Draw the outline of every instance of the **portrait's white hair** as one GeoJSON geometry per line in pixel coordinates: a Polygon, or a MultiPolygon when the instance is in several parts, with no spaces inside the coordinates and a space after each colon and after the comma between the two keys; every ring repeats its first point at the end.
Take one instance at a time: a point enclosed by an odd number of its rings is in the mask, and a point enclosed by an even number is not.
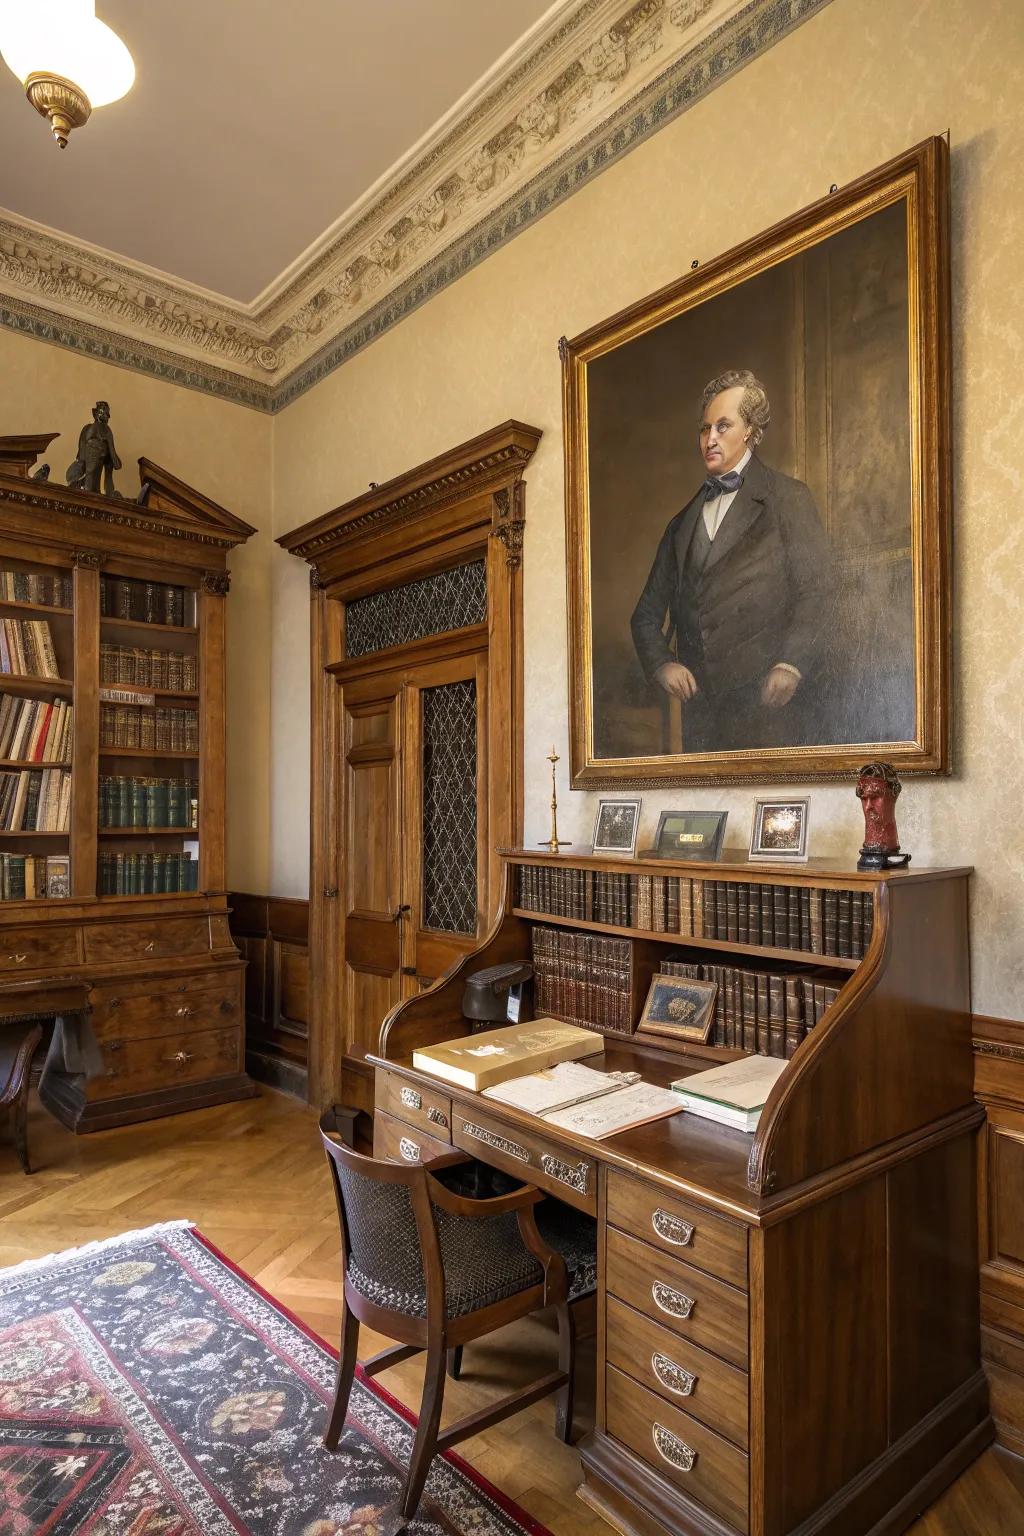
{"type": "Polygon", "coordinates": [[[707,383],[703,391],[701,403],[701,419],[710,402],[715,396],[728,389],[742,387],[743,391],[738,407],[739,414],[749,431],[749,442],[755,447],[761,440],[770,421],[770,406],[765,388],[752,372],[745,370],[727,370],[707,383]]]}

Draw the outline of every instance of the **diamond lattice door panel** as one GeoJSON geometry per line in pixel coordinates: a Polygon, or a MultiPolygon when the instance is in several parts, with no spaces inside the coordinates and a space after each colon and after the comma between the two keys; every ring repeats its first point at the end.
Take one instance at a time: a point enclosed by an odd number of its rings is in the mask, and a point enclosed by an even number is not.
{"type": "Polygon", "coordinates": [[[477,692],[475,679],[471,678],[422,689],[423,792],[422,855],[423,926],[429,930],[469,936],[476,932],[477,906],[477,692]]]}
{"type": "Polygon", "coordinates": [[[352,659],[487,622],[487,589],[485,563],[480,560],[439,572],[418,580],[351,600],[345,607],[346,655],[352,659]]]}

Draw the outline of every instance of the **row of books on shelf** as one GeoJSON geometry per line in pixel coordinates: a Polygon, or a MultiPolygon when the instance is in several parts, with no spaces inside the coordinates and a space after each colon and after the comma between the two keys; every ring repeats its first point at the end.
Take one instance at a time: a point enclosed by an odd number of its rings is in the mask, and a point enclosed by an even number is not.
{"type": "Polygon", "coordinates": [[[198,689],[198,658],[194,655],[176,651],[139,648],[104,643],[100,644],[100,684],[124,684],[163,690],[191,692],[198,689]]]}
{"type": "Polygon", "coordinates": [[[100,703],[100,745],[106,747],[199,752],[199,728],[198,713],[195,709],[158,707],[148,708],[123,704],[100,703]]]}
{"type": "Polygon", "coordinates": [[[633,940],[559,929],[536,924],[531,929],[532,959],[534,970],[534,999],[536,1012],[587,1022],[588,1026],[613,1033],[629,1034],[632,1030],[631,977],[633,940]]]}
{"type": "Polygon", "coordinates": [[[873,895],[871,891],[825,889],[817,887],[536,865],[519,867],[518,906],[526,911],[660,933],[767,947],[786,948],[819,955],[861,959],[873,932],[873,895]]]}
{"type": "Polygon", "coordinates": [[[71,758],[74,710],[71,704],[59,699],[49,701],[32,699],[4,693],[0,698],[0,759],[48,763],[64,763],[71,758]]]}
{"type": "Polygon", "coordinates": [[[70,894],[70,860],[68,855],[50,855],[44,856],[24,855],[0,852],[0,901],[34,900],[44,898],[67,898],[70,894]]]}
{"type": "Polygon", "coordinates": [[[137,622],[184,626],[193,622],[193,615],[190,610],[186,615],[186,589],[178,586],[127,578],[101,576],[100,590],[101,616],[118,618],[137,622]]]}
{"type": "Polygon", "coordinates": [[[60,675],[49,623],[44,620],[24,620],[5,618],[0,623],[0,672],[9,675],[58,679],[60,675]]]}
{"type": "Polygon", "coordinates": [[[55,769],[8,771],[0,773],[0,831],[10,832],[33,831],[67,831],[69,825],[72,776],[70,772],[55,769]]]}
{"type": "Polygon", "coordinates": [[[802,1040],[819,1022],[830,1005],[836,1000],[844,980],[822,968],[811,971],[762,971],[748,967],[666,959],[661,965],[661,974],[715,982],[717,986],[710,1044],[785,1059],[791,1058],[802,1040]]]}
{"type": "Polygon", "coordinates": [[[99,895],[145,895],[189,892],[198,890],[198,862],[188,850],[178,853],[102,853],[99,858],[99,895]]]}
{"type": "Polygon", "coordinates": [[[70,608],[72,604],[72,577],[70,572],[46,573],[1,570],[0,575],[0,598],[4,601],[70,608]]]}
{"type": "Polygon", "coordinates": [[[112,776],[103,775],[99,782],[99,827],[104,828],[133,827],[196,827],[198,807],[198,781],[194,779],[112,776]]]}

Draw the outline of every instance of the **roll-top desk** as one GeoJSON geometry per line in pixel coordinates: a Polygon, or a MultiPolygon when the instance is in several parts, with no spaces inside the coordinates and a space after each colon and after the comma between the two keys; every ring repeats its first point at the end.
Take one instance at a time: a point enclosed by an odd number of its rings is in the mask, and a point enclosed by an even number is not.
{"type": "MultiPolygon", "coordinates": [[[[785,867],[612,859],[527,851],[505,853],[505,899],[495,926],[479,948],[428,990],[396,1006],[382,1024],[376,1067],[375,1149],[379,1155],[423,1160],[454,1145],[597,1216],[599,1231],[597,1427],[582,1443],[582,1500],[626,1533],[699,1536],[862,1536],[903,1530],[993,1437],[979,1353],[974,1137],[984,1117],[972,1094],[966,869],[864,873],[819,863],[785,867]],[[770,1045],[790,1058],[752,1136],[683,1113],[596,1143],[411,1069],[412,1050],[469,1031],[459,1008],[466,973],[506,960],[545,957],[563,943],[562,971],[585,984],[577,946],[552,933],[626,938],[619,1009],[602,1004],[607,1068],[635,1069],[663,1085],[770,1039],[743,1029],[738,983],[735,1012],[716,1024],[718,1042],[668,1053],[632,1035],[651,978],[664,959],[784,974],[813,997],[812,977],[828,976],[831,1005],[770,1045]]],[[[543,1011],[575,1018],[601,994],[549,981],[543,1011]]]]}

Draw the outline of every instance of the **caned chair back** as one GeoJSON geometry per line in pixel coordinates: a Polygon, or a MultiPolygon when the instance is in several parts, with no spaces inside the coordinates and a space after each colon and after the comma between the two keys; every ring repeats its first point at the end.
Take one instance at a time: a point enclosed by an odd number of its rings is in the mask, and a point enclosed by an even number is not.
{"type": "Polygon", "coordinates": [[[372,1294],[378,1307],[403,1317],[427,1317],[436,1310],[443,1317],[445,1303],[444,1277],[430,1188],[434,1181],[426,1168],[369,1158],[336,1141],[320,1129],[331,1172],[341,1231],[343,1275],[360,1295],[372,1294]]]}

